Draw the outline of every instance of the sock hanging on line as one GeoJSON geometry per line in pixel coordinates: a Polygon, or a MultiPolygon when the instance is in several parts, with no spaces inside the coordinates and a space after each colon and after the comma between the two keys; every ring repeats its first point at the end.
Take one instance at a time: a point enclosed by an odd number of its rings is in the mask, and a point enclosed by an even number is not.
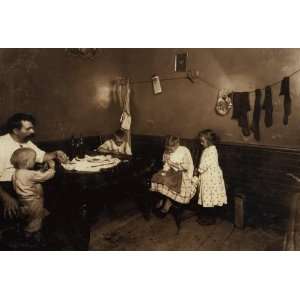
{"type": "Polygon", "coordinates": [[[250,135],[250,131],[248,121],[248,113],[250,110],[249,92],[235,92],[232,94],[233,102],[233,110],[232,119],[236,119],[238,120],[238,124],[241,128],[242,129],[242,133],[245,137],[250,135]]]}
{"type": "Polygon", "coordinates": [[[280,96],[283,95],[284,95],[284,109],[283,124],[286,125],[288,124],[288,117],[290,116],[291,112],[291,103],[290,90],[289,81],[289,77],[284,77],[282,81],[281,82],[280,96]]]}
{"type": "Polygon", "coordinates": [[[262,94],[260,89],[256,89],[255,92],[255,102],[254,106],[253,119],[251,129],[253,131],[255,139],[258,141],[260,141],[260,130],[259,125],[260,121],[261,109],[261,98],[262,94]]]}
{"type": "Polygon", "coordinates": [[[265,111],[265,123],[266,127],[271,127],[273,124],[273,114],[272,116],[273,110],[272,95],[272,91],[270,86],[267,86],[265,89],[265,97],[264,101],[263,108],[265,111]]]}

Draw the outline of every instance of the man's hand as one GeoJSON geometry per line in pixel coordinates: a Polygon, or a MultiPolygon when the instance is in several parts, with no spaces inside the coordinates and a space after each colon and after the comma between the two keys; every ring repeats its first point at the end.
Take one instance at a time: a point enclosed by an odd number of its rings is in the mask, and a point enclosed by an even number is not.
{"type": "Polygon", "coordinates": [[[18,205],[17,200],[6,193],[2,195],[1,194],[2,200],[2,201],[4,208],[4,214],[3,212],[4,218],[12,218],[12,217],[17,215],[18,211],[18,205]]]}
{"type": "Polygon", "coordinates": [[[60,150],[58,150],[54,153],[56,153],[56,157],[60,162],[61,163],[67,163],[69,161],[69,157],[62,151],[60,150]]]}

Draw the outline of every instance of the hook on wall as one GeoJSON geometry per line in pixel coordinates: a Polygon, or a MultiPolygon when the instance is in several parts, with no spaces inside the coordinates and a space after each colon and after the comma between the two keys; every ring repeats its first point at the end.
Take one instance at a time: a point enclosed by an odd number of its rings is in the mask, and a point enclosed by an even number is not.
{"type": "Polygon", "coordinates": [[[195,82],[199,77],[200,73],[199,70],[189,70],[186,75],[188,80],[189,80],[193,83],[195,83],[195,82]]]}

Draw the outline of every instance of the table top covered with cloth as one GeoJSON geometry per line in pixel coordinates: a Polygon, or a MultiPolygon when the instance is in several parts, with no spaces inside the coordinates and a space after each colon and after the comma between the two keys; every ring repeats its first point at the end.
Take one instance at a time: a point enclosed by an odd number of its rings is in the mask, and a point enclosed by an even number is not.
{"type": "Polygon", "coordinates": [[[82,159],[75,158],[67,164],[62,164],[58,166],[56,180],[70,194],[70,196],[76,192],[101,191],[102,189],[111,187],[117,185],[121,185],[133,191],[136,187],[135,185],[144,180],[148,173],[151,174],[151,162],[147,160],[135,158],[131,156],[123,155],[96,155],[92,156],[87,155],[82,159]]]}

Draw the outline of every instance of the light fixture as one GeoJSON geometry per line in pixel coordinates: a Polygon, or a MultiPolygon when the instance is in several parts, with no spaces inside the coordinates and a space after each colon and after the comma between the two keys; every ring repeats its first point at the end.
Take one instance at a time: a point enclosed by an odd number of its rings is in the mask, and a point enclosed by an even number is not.
{"type": "Polygon", "coordinates": [[[95,57],[97,53],[98,48],[66,48],[65,50],[68,54],[84,58],[91,59],[95,57]]]}

